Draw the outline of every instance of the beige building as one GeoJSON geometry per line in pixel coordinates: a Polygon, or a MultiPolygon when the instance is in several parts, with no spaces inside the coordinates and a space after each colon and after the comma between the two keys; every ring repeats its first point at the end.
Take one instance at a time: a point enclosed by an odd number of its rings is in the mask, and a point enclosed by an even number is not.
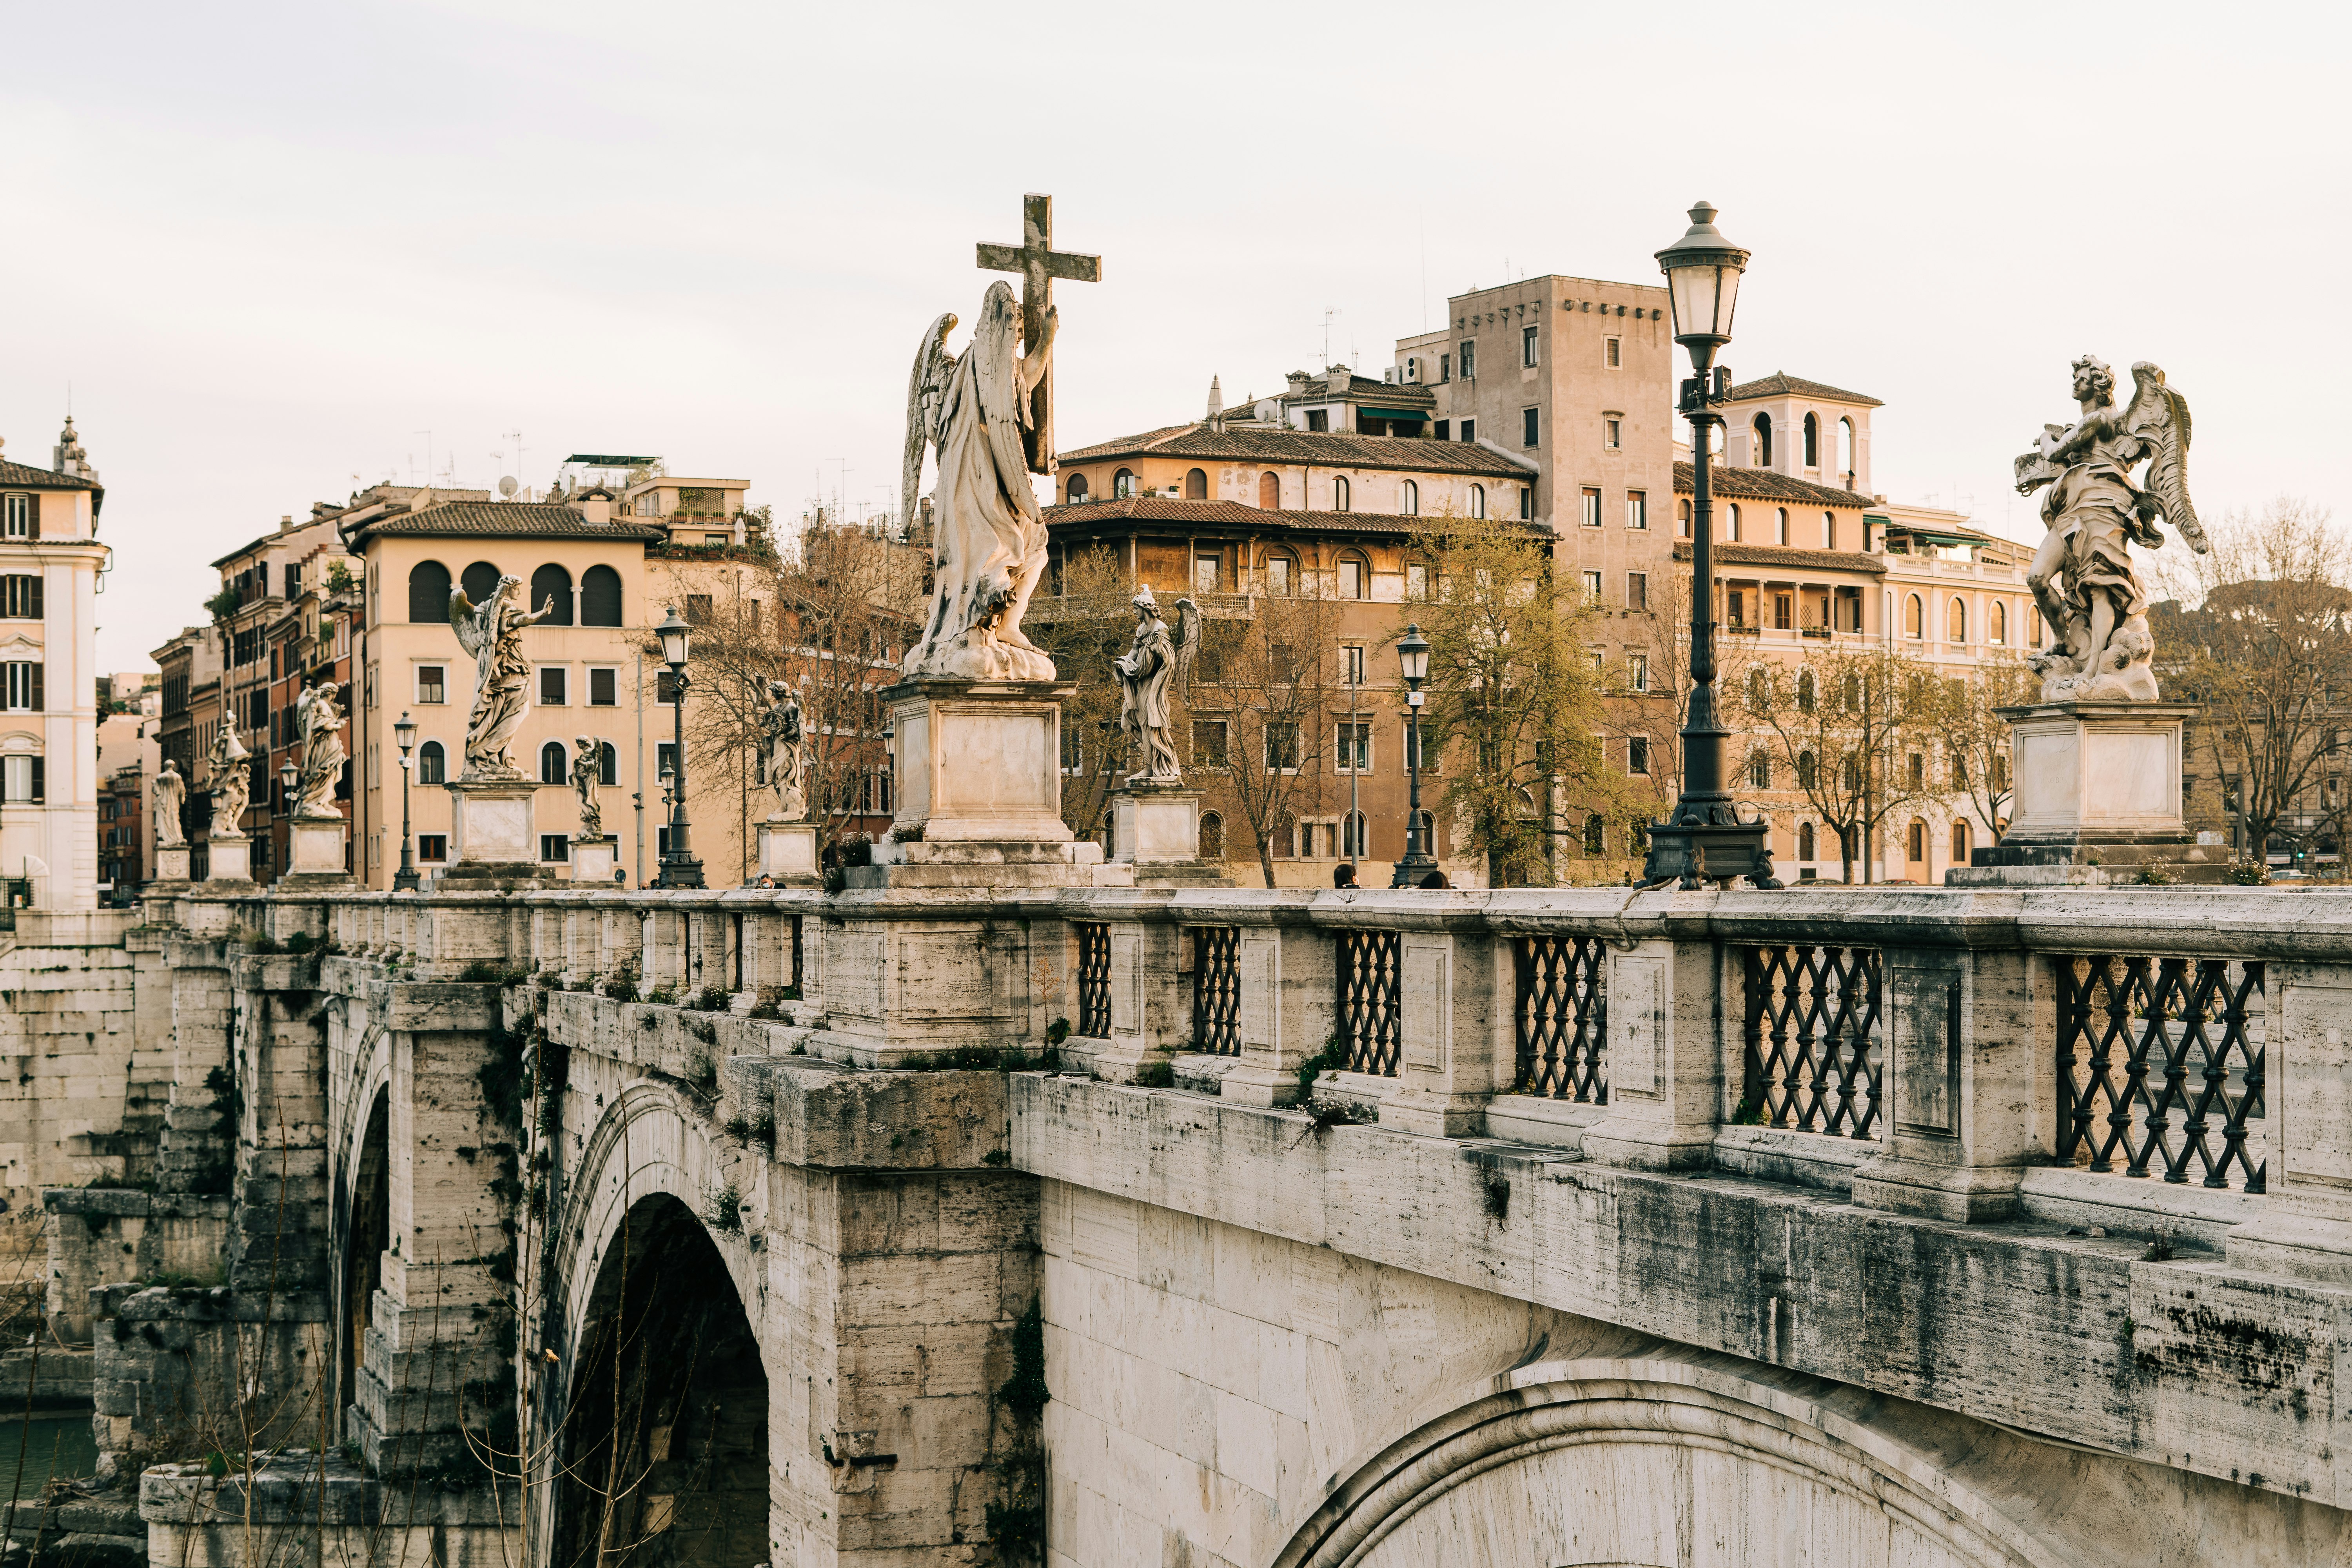
{"type": "Polygon", "coordinates": [[[96,593],[111,552],[96,539],[104,491],[68,418],[47,469],[0,458],[0,870],[10,901],[58,910],[86,910],[97,907],[100,863],[98,837],[96,593]]]}

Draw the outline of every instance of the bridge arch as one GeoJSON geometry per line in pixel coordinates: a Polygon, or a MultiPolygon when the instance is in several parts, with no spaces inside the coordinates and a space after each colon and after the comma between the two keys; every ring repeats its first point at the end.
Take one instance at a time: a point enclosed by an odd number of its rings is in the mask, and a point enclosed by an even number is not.
{"type": "Polygon", "coordinates": [[[1780,1561],[1786,1542],[1801,1535],[1816,1568],[1853,1568],[1895,1561],[1923,1568],[2054,1568],[2075,1555],[2020,1526],[2014,1495],[1999,1500],[1955,1460],[1986,1447],[2043,1448],[1979,1424],[1791,1373],[1761,1382],[1733,1358],[1702,1355],[1693,1362],[1669,1357],[1538,1362],[1433,1404],[1410,1433],[1340,1471],[1274,1561],[1274,1568],[1398,1568],[1432,1563],[1476,1561],[1498,1568],[1674,1568],[1704,1562],[1780,1561]]]}
{"type": "Polygon", "coordinates": [[[563,1392],[560,1407],[541,1413],[552,1440],[547,1562],[602,1561],[615,1552],[667,1568],[748,1568],[770,1561],[769,1381],[757,1321],[763,1299],[740,1224],[717,1230],[707,1217],[734,1205],[727,1150],[701,1115],[665,1085],[638,1081],[616,1096],[584,1144],[554,1262],[562,1296],[550,1306],[562,1373],[545,1385],[563,1392]]]}

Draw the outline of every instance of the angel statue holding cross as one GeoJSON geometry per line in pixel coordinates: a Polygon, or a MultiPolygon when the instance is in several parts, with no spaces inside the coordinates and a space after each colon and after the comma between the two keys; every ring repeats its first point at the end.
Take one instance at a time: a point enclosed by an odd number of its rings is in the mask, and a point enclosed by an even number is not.
{"type": "Polygon", "coordinates": [[[2163,370],[2144,361],[2132,366],[2137,389],[2128,407],[2118,410],[2114,404],[2115,377],[2106,363],[2086,354],[2071,367],[2081,416],[2072,426],[2046,425],[2032,449],[2015,459],[2016,489],[2027,496],[2047,487],[2040,510],[2048,531],[2028,572],[2028,585],[2055,637],[2055,645],[2028,660],[2043,678],[2042,701],[2153,700],[2159,695],[2152,668],[2153,642],[2145,615],[2147,602],[2133,566],[2128,543],[2157,550],[2165,542],[2157,522],[2168,520],[2200,554],[2210,547],[2186,490],[2185,462],[2191,428],[2187,401],[2167,384],[2163,370]],[[2143,487],[2131,477],[2144,460],[2147,465],[2143,487]]]}

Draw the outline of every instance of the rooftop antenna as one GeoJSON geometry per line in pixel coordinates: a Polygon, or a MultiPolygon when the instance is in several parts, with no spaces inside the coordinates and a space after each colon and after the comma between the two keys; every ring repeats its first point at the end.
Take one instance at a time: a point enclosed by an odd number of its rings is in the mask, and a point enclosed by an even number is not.
{"type": "Polygon", "coordinates": [[[1329,346],[1331,320],[1340,311],[1335,307],[1327,307],[1324,312],[1323,335],[1323,352],[1320,365],[1327,369],[1330,363],[1330,353],[1329,346]]]}
{"type": "MultiPolygon", "coordinates": [[[[518,474],[528,470],[521,432],[518,431],[502,433],[505,439],[513,443],[516,459],[514,468],[518,474]]],[[[527,489],[523,497],[527,501],[530,498],[527,489]]]]}
{"type": "MultiPolygon", "coordinates": [[[[431,485],[434,471],[433,456],[433,433],[430,429],[411,433],[425,435],[427,441],[428,451],[425,470],[427,487],[431,485]]],[[[412,477],[413,480],[414,461],[412,453],[411,457],[412,477]]]]}

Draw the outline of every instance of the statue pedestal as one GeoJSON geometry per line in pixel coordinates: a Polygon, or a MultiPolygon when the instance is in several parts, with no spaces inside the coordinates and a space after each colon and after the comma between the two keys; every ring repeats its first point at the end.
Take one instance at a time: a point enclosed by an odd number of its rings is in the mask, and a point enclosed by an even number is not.
{"type": "Polygon", "coordinates": [[[191,850],[184,845],[158,847],[155,852],[155,875],[149,885],[166,884],[184,885],[190,881],[191,850]]]}
{"type": "Polygon", "coordinates": [[[577,837],[571,843],[571,879],[574,884],[612,886],[617,844],[614,836],[577,837]]]}
{"type": "Polygon", "coordinates": [[[342,882],[350,880],[346,848],[348,824],[340,815],[331,818],[296,818],[291,825],[288,879],[342,882]]]}
{"type": "Polygon", "coordinates": [[[1200,804],[1204,791],[1179,784],[1156,784],[1131,780],[1112,794],[1112,859],[1117,863],[1157,864],[1196,861],[1199,858],[1200,804]]]}
{"type": "Polygon", "coordinates": [[[1970,866],[1948,872],[1947,885],[1970,887],[2138,881],[2144,868],[2158,866],[2168,879],[2217,881],[2227,877],[2227,851],[2200,847],[2184,826],[2181,809],[2183,724],[2200,710],[2197,705],[2158,701],[2105,701],[2045,704],[1999,710],[2012,730],[2011,821],[1998,844],[1974,850],[1970,866]]]}
{"type": "Polygon", "coordinates": [[[539,786],[530,779],[462,779],[446,785],[454,799],[450,867],[442,874],[442,881],[547,881],[539,864],[531,803],[539,786]]]}
{"type": "Polygon", "coordinates": [[[212,835],[208,846],[208,881],[250,881],[250,838],[240,832],[233,836],[212,835]]]}
{"type": "Polygon", "coordinates": [[[757,874],[774,879],[779,885],[814,885],[818,879],[816,833],[814,824],[767,821],[757,824],[757,874]]]}

